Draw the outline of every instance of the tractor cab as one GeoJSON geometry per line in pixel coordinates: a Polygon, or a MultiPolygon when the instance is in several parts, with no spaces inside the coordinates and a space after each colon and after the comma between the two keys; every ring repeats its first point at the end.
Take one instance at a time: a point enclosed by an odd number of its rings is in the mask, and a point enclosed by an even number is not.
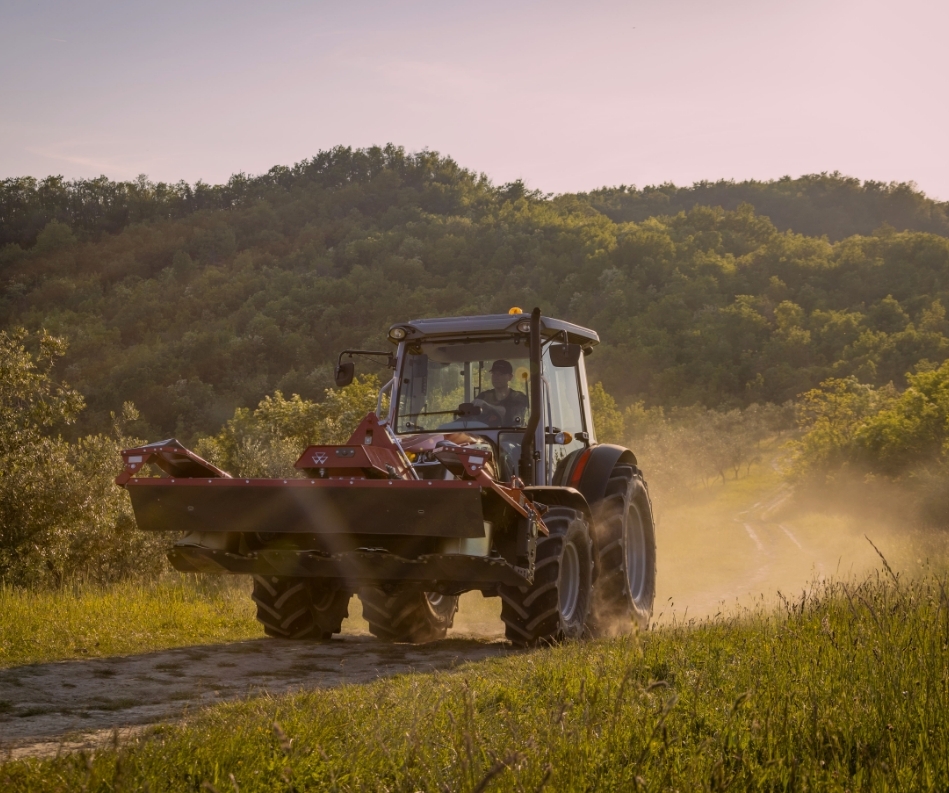
{"type": "MultiPolygon", "coordinates": [[[[561,461],[595,442],[587,390],[584,356],[600,341],[595,332],[560,320],[526,314],[514,308],[510,314],[416,320],[391,326],[387,337],[398,349],[389,359],[395,374],[382,390],[389,398],[389,409],[385,420],[407,453],[420,478],[449,478],[453,476],[434,456],[439,444],[461,443],[489,448],[495,460],[493,474],[499,481],[511,482],[515,476],[529,484],[551,484],[561,461]],[[537,322],[536,349],[532,350],[531,326],[537,322]],[[521,461],[526,443],[531,459],[521,461]]],[[[337,375],[342,384],[352,379],[352,364],[342,364],[343,355],[361,353],[349,350],[341,355],[337,375]]]]}

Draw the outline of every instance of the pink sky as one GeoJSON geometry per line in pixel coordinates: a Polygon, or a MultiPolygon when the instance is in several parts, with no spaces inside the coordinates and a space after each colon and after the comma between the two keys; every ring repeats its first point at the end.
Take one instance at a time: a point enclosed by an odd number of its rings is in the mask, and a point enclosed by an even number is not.
{"type": "Polygon", "coordinates": [[[932,197],[949,201],[949,65],[949,4],[943,0],[780,2],[761,0],[633,2],[347,2],[26,2],[7,0],[0,11],[0,177],[56,174],[127,179],[143,172],[154,180],[222,182],[233,172],[261,173],[276,164],[291,164],[339,143],[358,147],[395,142],[411,151],[432,148],[501,183],[522,177],[531,187],[552,192],[582,191],[608,184],[689,183],[707,178],[766,179],[835,170],[864,179],[914,181],[932,197]]]}

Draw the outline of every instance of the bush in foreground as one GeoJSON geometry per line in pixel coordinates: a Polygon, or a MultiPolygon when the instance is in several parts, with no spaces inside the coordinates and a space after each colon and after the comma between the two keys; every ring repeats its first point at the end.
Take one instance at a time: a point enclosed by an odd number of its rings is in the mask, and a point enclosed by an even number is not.
{"type": "Polygon", "coordinates": [[[859,585],[827,584],[787,602],[784,611],[661,629],[639,637],[564,646],[466,666],[450,674],[406,676],[373,684],[223,705],[205,711],[183,725],[163,727],[139,742],[90,757],[75,755],[44,761],[10,762],[0,768],[0,783],[10,790],[238,790],[242,791],[307,790],[606,790],[850,790],[947,789],[949,779],[949,604],[944,581],[907,582],[877,576],[859,585]]]}

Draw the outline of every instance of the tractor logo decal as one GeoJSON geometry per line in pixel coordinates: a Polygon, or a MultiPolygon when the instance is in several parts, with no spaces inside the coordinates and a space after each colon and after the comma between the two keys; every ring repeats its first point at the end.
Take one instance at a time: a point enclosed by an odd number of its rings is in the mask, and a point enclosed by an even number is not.
{"type": "Polygon", "coordinates": [[[313,461],[318,465],[322,465],[327,462],[328,458],[327,454],[323,452],[315,452],[312,456],[313,461]]]}

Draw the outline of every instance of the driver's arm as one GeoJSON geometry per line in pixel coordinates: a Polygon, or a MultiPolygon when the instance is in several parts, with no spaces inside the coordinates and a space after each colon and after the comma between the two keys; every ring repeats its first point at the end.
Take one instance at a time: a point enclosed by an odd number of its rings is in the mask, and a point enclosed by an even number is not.
{"type": "Polygon", "coordinates": [[[476,398],[472,404],[481,407],[483,411],[486,408],[502,418],[504,418],[506,412],[505,408],[499,405],[494,405],[480,398],[476,398]]]}

